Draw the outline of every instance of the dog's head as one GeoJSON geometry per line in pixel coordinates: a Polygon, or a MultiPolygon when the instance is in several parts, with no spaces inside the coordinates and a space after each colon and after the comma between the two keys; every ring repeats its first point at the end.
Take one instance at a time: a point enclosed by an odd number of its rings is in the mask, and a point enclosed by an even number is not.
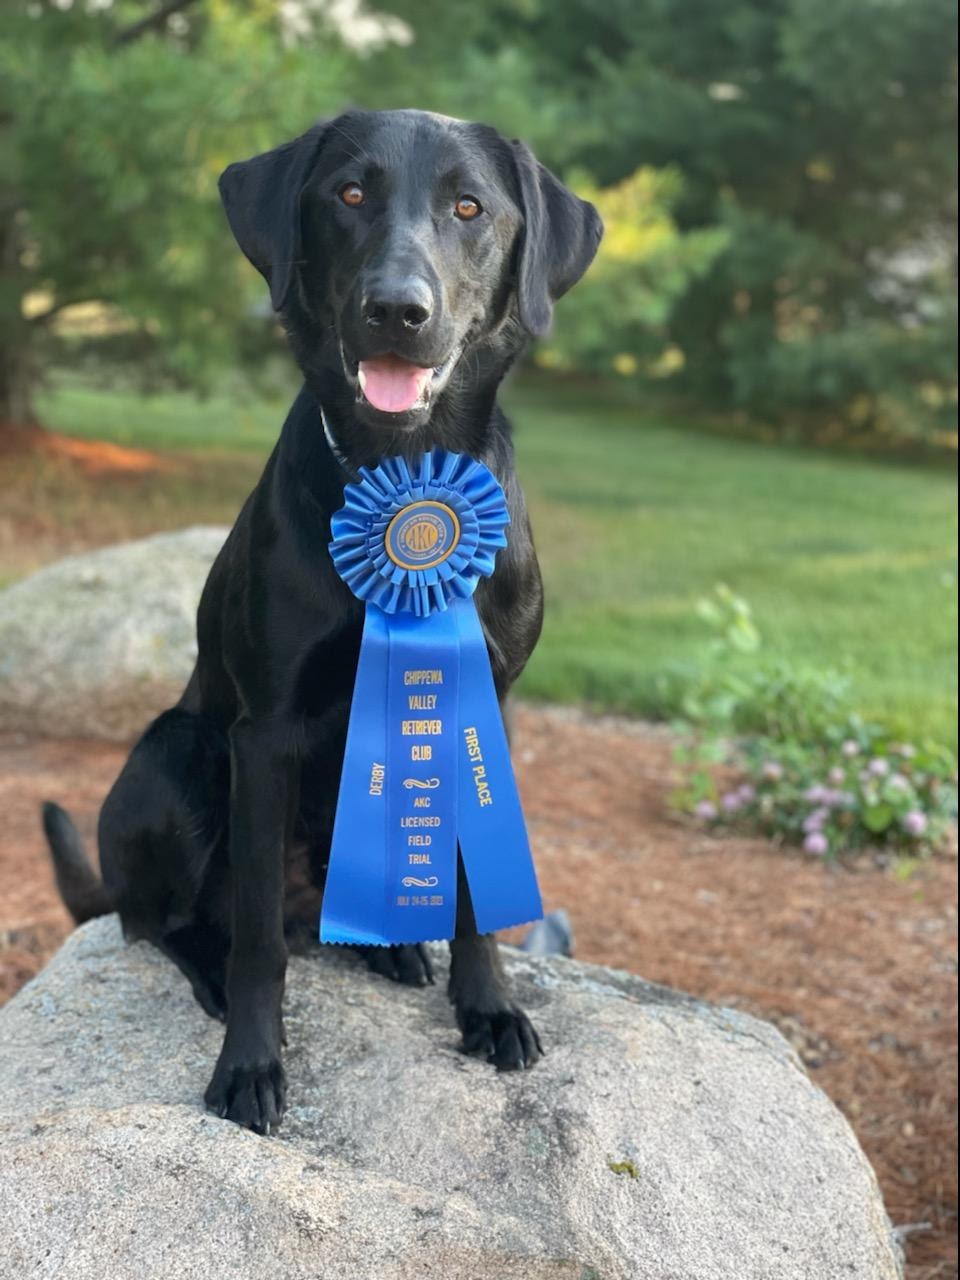
{"type": "Polygon", "coordinates": [[[415,111],[351,111],[264,155],[228,167],[219,184],[228,219],[241,249],[268,281],[274,309],[284,315],[295,354],[309,382],[324,395],[338,383],[336,399],[353,401],[351,416],[371,433],[407,433],[423,427],[474,378],[499,379],[527,335],[540,336],[549,329],[553,303],[581,277],[595,254],[603,228],[594,207],[573,195],[518,142],[509,142],[489,127],[415,111]]]}

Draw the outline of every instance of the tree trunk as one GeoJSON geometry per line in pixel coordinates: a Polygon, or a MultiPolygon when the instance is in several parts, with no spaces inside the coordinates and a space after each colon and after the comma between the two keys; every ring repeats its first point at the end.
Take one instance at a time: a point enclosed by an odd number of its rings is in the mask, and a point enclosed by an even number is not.
{"type": "MultiPolygon", "coordinates": [[[[38,425],[33,398],[36,382],[33,363],[33,357],[28,341],[17,341],[17,337],[6,324],[0,321],[0,437],[6,435],[9,430],[38,425]]],[[[29,340],[29,330],[25,336],[29,340]]]]}
{"type": "Polygon", "coordinates": [[[23,317],[22,300],[27,287],[28,278],[21,260],[21,236],[17,221],[17,203],[14,190],[0,190],[0,436],[6,436],[12,428],[35,425],[37,421],[32,398],[38,376],[34,350],[37,327],[23,317]]]}

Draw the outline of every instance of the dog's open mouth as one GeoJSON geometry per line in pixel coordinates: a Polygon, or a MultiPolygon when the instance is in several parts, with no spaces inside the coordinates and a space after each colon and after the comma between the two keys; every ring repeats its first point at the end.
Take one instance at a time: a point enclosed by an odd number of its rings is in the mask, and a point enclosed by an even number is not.
{"type": "Polygon", "coordinates": [[[432,394],[442,386],[455,360],[455,352],[443,364],[433,367],[421,367],[393,354],[359,361],[355,367],[358,402],[366,402],[375,409],[388,414],[401,414],[427,408],[432,394]]]}

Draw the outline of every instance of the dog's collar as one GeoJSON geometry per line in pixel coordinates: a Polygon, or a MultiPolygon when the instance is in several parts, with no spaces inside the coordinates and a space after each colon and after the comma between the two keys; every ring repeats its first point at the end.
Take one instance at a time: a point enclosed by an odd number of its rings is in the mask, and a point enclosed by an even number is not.
{"type": "Polygon", "coordinates": [[[322,405],[320,411],[321,420],[325,438],[334,458],[344,472],[353,480],[358,479],[358,473],[348,460],[338,445],[325,414],[322,405]]]}

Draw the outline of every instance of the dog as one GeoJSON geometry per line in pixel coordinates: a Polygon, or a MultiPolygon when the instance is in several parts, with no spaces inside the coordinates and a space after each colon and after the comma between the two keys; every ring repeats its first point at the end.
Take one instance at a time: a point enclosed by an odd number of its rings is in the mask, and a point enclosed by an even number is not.
{"type": "MultiPolygon", "coordinates": [[[[282,1006],[288,947],[300,929],[317,929],[363,622],[363,606],[336,575],[328,551],[330,520],[358,468],[390,455],[416,456],[438,446],[485,462],[503,486],[511,519],[509,543],[475,594],[501,706],[532,652],[542,625],[542,585],[507,421],[495,402],[499,384],[530,338],[547,333],[554,303],[581,278],[597,251],[603,227],[595,208],[569,191],[521,144],[487,126],[417,111],[353,111],[316,125],[290,143],[226,169],[219,184],[227,219],[241,250],[265,278],[304,380],[264,471],[211,569],[197,612],[198,660],[179,702],[146,728],[102,807],[98,832],[102,880],[93,871],[68,814],[48,801],[42,814],[60,892],[76,922],[118,910],[126,938],[149,940],[180,967],[204,1011],[226,1023],[222,1048],[204,1097],[210,1110],[263,1134],[280,1125],[285,1106],[282,1006]]],[[[500,1071],[531,1067],[544,1051],[535,1028],[512,999],[492,935],[478,935],[461,858],[448,990],[467,1052],[482,1054],[500,1071]]],[[[434,978],[424,947],[362,948],[375,973],[420,986],[434,978]]]]}

